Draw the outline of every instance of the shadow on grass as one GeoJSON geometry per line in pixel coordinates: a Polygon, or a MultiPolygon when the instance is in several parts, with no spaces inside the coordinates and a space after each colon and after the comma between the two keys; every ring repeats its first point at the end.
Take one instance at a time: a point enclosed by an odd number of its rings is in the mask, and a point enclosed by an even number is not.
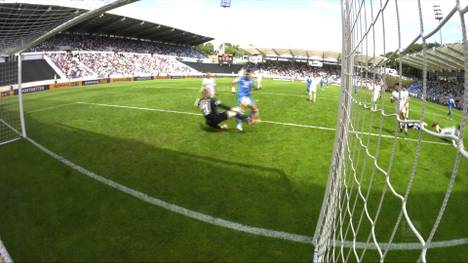
{"type": "MultiPolygon", "coordinates": [[[[0,211],[4,216],[0,219],[2,236],[12,248],[12,254],[18,261],[39,260],[60,261],[81,260],[139,261],[143,260],[196,261],[310,261],[312,246],[251,236],[197,222],[146,204],[84,177],[39,152],[30,145],[25,147],[21,144],[9,145],[6,151],[0,151],[0,158],[4,163],[0,168],[0,201],[0,211]]],[[[60,124],[50,125],[29,117],[28,124],[33,138],[51,150],[80,165],[100,175],[157,198],[200,212],[245,224],[311,236],[315,227],[324,191],[323,187],[292,177],[280,169],[247,162],[230,155],[229,149],[218,149],[216,145],[189,145],[186,152],[165,149],[139,141],[114,137],[60,124]]],[[[451,200],[456,206],[449,206],[449,214],[441,227],[445,238],[461,238],[457,233],[467,234],[463,224],[466,213],[468,206],[466,192],[455,192],[451,200]]],[[[412,203],[418,204],[420,210],[411,210],[419,225],[426,228],[430,225],[443,193],[411,194],[412,203]]],[[[380,219],[389,223],[379,225],[379,237],[387,236],[396,217],[395,203],[389,201],[380,219]]],[[[468,251],[459,246],[452,255],[445,255],[435,250],[435,261],[468,259],[468,251]]],[[[402,231],[396,238],[409,243],[413,238],[402,231]]],[[[413,252],[392,255],[397,259],[404,259],[401,255],[415,256],[413,252]]],[[[378,200],[379,194],[373,193],[370,199],[378,200]]],[[[362,229],[370,227],[363,224],[362,229]]]]}

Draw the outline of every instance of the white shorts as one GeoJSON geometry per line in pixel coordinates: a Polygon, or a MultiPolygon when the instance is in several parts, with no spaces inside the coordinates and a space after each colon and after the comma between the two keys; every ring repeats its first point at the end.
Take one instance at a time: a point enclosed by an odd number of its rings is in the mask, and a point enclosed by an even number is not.
{"type": "Polygon", "coordinates": [[[379,96],[379,94],[378,93],[374,93],[372,98],[372,102],[376,102],[378,100],[379,96]]]}
{"type": "Polygon", "coordinates": [[[250,106],[256,103],[249,97],[245,96],[241,98],[240,97],[239,104],[240,104],[244,106],[250,106]]]}
{"type": "Polygon", "coordinates": [[[408,107],[405,103],[401,103],[399,107],[399,109],[400,113],[406,115],[408,112],[408,107]]]}
{"type": "Polygon", "coordinates": [[[318,92],[317,91],[317,87],[316,86],[312,86],[311,84],[309,91],[309,92],[314,93],[318,92]]]}
{"type": "Polygon", "coordinates": [[[208,87],[206,88],[208,92],[208,96],[211,98],[215,97],[215,89],[212,87],[208,87]]]}

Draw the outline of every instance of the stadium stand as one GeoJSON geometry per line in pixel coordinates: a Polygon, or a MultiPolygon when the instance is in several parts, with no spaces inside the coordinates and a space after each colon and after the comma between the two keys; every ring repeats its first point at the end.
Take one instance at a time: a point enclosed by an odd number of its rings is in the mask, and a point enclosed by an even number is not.
{"type": "MultiPolygon", "coordinates": [[[[56,73],[52,67],[43,59],[37,59],[35,60],[26,60],[22,62],[22,74],[23,82],[30,82],[46,80],[54,79],[56,73]]],[[[17,72],[17,68],[16,63],[10,63],[0,63],[0,72],[7,72],[12,71],[17,72]]],[[[0,86],[12,84],[18,81],[15,79],[10,79],[4,76],[0,76],[0,86]]],[[[11,74],[12,77],[16,76],[16,73],[11,74]]]]}
{"type": "MultiPolygon", "coordinates": [[[[200,74],[199,72],[178,61],[177,58],[186,58],[195,61],[207,58],[191,47],[212,40],[212,38],[152,22],[107,13],[103,13],[98,16],[77,24],[40,44],[27,49],[23,56],[39,57],[36,62],[26,61],[23,66],[24,70],[28,70],[35,62],[36,70],[24,76],[23,82],[46,80],[52,80],[57,77],[61,80],[97,77],[107,78],[113,75],[128,75],[137,76],[154,75],[187,75],[200,74]]],[[[12,12],[11,18],[18,16],[24,17],[29,15],[33,18],[37,17],[37,10],[46,13],[56,10],[61,14],[68,14],[72,17],[87,11],[71,7],[23,3],[12,3],[1,7],[12,12]]],[[[5,51],[10,47],[4,46],[5,51]]]]}
{"type": "MultiPolygon", "coordinates": [[[[427,99],[432,102],[445,105],[447,104],[448,100],[452,95],[456,103],[456,108],[462,109],[463,103],[458,103],[463,101],[463,82],[456,80],[428,80],[427,83],[427,99]]],[[[413,97],[421,98],[422,94],[422,81],[417,81],[409,86],[408,90],[413,97]]]]}
{"type": "Polygon", "coordinates": [[[67,50],[82,51],[104,51],[123,52],[146,53],[176,56],[181,57],[188,57],[200,59],[206,58],[204,55],[188,46],[180,46],[160,43],[152,41],[132,39],[118,37],[100,36],[84,34],[60,34],[28,50],[30,52],[67,50]]]}
{"type": "Polygon", "coordinates": [[[230,74],[239,72],[244,65],[234,64],[230,65],[224,65],[220,66],[219,64],[211,63],[202,63],[192,62],[182,61],[184,64],[200,72],[202,72],[207,73],[205,72],[219,73],[230,74]]]}
{"type": "Polygon", "coordinates": [[[62,52],[46,53],[51,59],[67,77],[71,79],[87,77],[101,77],[106,78],[113,75],[194,75],[200,73],[187,66],[170,56],[164,56],[148,54],[134,53],[122,53],[108,52],[84,51],[82,52],[62,52]]]}
{"type": "Polygon", "coordinates": [[[337,66],[313,67],[304,62],[284,61],[265,61],[267,62],[257,64],[249,63],[247,66],[256,70],[261,70],[264,75],[271,78],[285,79],[296,80],[302,80],[313,73],[319,73],[323,75],[325,74],[328,76],[334,76],[334,78],[338,78],[339,72],[337,66]]]}

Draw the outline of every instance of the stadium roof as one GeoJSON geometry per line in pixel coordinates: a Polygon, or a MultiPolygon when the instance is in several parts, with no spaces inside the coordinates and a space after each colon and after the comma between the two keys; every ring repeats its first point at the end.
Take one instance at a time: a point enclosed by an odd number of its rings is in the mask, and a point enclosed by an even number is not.
{"type": "Polygon", "coordinates": [[[105,35],[113,35],[131,38],[143,39],[161,42],[192,46],[204,43],[214,39],[172,27],[146,21],[123,16],[106,13],[97,17],[83,22],[68,29],[66,32],[77,33],[85,33],[105,35]]]}
{"type": "MultiPolygon", "coordinates": [[[[0,53],[5,53],[29,42],[55,28],[67,21],[87,12],[87,10],[72,7],[42,4],[22,3],[7,3],[0,4],[0,25],[0,53]]],[[[72,33],[83,33],[105,35],[110,35],[169,43],[181,45],[197,45],[214,39],[186,31],[163,25],[146,21],[108,13],[97,12],[92,18],[78,23],[64,31],[72,33]]],[[[136,0],[127,0],[128,3],[136,0]]]]}
{"type": "MultiPolygon", "coordinates": [[[[261,55],[267,57],[271,57],[290,58],[299,59],[318,60],[331,63],[339,63],[341,58],[341,53],[337,52],[329,51],[309,50],[303,49],[296,49],[274,48],[264,48],[248,47],[242,49],[250,55],[261,55]]],[[[362,55],[356,55],[355,60],[358,64],[373,64],[375,65],[380,63],[387,58],[381,56],[377,57],[373,57],[362,55]]]]}
{"type": "MultiPolygon", "coordinates": [[[[426,50],[426,56],[427,70],[431,72],[440,71],[459,71],[464,70],[464,55],[463,48],[462,44],[450,44],[439,47],[435,47],[431,49],[426,50]]],[[[422,51],[417,53],[409,54],[402,57],[402,63],[406,64],[412,67],[417,68],[423,70],[424,58],[422,51]]]]}

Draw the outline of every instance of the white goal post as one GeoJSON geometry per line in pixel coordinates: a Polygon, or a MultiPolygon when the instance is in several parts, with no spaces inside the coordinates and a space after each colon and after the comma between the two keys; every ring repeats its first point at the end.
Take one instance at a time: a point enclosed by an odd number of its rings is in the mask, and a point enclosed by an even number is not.
{"type": "MultiPolygon", "coordinates": [[[[468,46],[466,32],[465,15],[468,11],[468,6],[461,6],[460,0],[454,0],[449,13],[436,25],[428,26],[427,17],[427,3],[423,0],[416,0],[412,14],[418,22],[417,29],[410,38],[401,32],[411,26],[402,22],[402,5],[407,5],[409,1],[387,0],[341,0],[342,36],[341,77],[341,91],[335,140],[325,193],[313,240],[314,248],[314,262],[363,261],[367,250],[373,250],[371,260],[382,262],[386,260],[389,251],[395,241],[398,229],[403,225],[407,226],[408,235],[415,241],[419,255],[413,260],[424,262],[428,261],[427,252],[442,220],[458,174],[460,161],[468,158],[468,153],[463,143],[467,120],[468,98],[468,46]],[[413,218],[407,204],[410,196],[422,150],[421,144],[423,135],[443,138],[453,143],[455,153],[453,166],[447,187],[435,218],[428,234],[423,234],[419,225],[413,218]],[[425,120],[428,79],[428,73],[436,71],[464,71],[462,120],[458,132],[453,134],[443,134],[431,130],[425,120]],[[386,80],[387,63],[392,59],[396,59],[398,66],[398,85],[402,87],[402,63],[421,71],[422,92],[419,119],[412,120],[405,116],[399,107],[393,112],[385,107],[385,97],[389,98],[385,91],[392,91],[386,80]],[[398,157],[397,142],[400,135],[399,130],[407,129],[408,125],[418,125],[418,139],[414,149],[414,155],[406,184],[402,190],[401,186],[397,187],[391,177],[395,159],[398,157]],[[441,45],[439,49],[428,49],[428,43],[449,23],[456,23],[460,26],[459,43],[441,45]],[[386,222],[388,235],[384,237],[378,234],[382,227],[381,221],[391,219],[378,217],[383,213],[385,199],[393,198],[399,209],[395,222],[386,222]],[[382,160],[381,154],[384,150],[381,142],[384,120],[394,119],[393,144],[385,150],[390,151],[386,160],[382,160]],[[374,87],[381,84],[382,91],[378,103],[372,100],[371,92],[358,94],[357,89],[363,87],[374,87]],[[372,197],[371,192],[379,194],[371,210],[369,203],[372,197]],[[412,54],[411,48],[415,44],[420,44],[422,48],[420,52],[412,54]],[[377,130],[379,134],[378,138],[372,142],[368,134],[377,130]],[[381,188],[377,189],[376,183],[379,179],[382,183],[381,188]],[[390,39],[397,39],[392,48],[390,39]],[[401,43],[409,44],[405,49],[401,43]],[[389,53],[390,48],[397,50],[389,53]],[[389,34],[392,28],[395,34],[389,34]]],[[[400,99],[403,91],[399,90],[397,93],[400,99]]],[[[407,15],[409,10],[403,10],[407,15]]],[[[400,248],[405,249],[403,244],[400,248]]]]}
{"type": "MultiPolygon", "coordinates": [[[[22,52],[71,27],[79,23],[99,15],[110,10],[139,0],[104,0],[88,1],[87,9],[73,8],[65,6],[48,4],[45,2],[30,1],[26,0],[20,3],[16,1],[5,0],[0,5],[0,23],[3,25],[0,29],[0,146],[17,140],[27,136],[26,127],[27,125],[24,116],[22,93],[22,52]]],[[[66,4],[68,2],[53,2],[66,4]]]]}

